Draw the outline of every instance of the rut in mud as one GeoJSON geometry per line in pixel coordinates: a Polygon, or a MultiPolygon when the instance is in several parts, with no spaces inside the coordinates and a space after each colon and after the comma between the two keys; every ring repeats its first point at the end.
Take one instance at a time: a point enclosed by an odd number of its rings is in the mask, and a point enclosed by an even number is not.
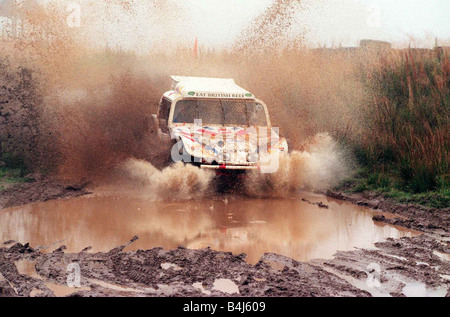
{"type": "MultiPolygon", "coordinates": [[[[327,261],[300,262],[275,254],[265,254],[256,265],[250,265],[245,260],[245,255],[238,255],[206,249],[202,250],[190,250],[182,248],[166,251],[161,248],[124,252],[125,244],[104,253],[89,253],[89,247],[79,253],[65,253],[63,245],[51,253],[45,254],[27,245],[8,243],[13,246],[0,248],[0,295],[7,296],[253,296],[369,296],[373,295],[396,296],[448,296],[450,267],[448,262],[438,255],[445,251],[443,245],[424,236],[413,238],[391,239],[383,243],[376,243],[377,250],[361,250],[339,253],[335,259],[327,261]],[[80,289],[67,287],[68,268],[70,264],[79,266],[81,274],[80,289]],[[399,248],[402,248],[402,256],[397,256],[399,248]],[[373,283],[379,282],[381,286],[374,288],[373,283]],[[32,265],[23,265],[27,260],[32,265]],[[375,260],[376,266],[371,268],[375,260]],[[22,267],[22,273],[17,270],[22,267]]],[[[130,243],[138,238],[134,237],[130,243]]]]}
{"type": "Polygon", "coordinates": [[[449,263],[448,232],[421,225],[420,229],[425,233],[373,222],[372,218],[397,219],[406,220],[405,216],[382,213],[316,195],[303,193],[301,200],[284,199],[264,200],[230,197],[209,201],[186,201],[158,202],[126,195],[111,198],[105,194],[4,209],[0,215],[2,227],[0,240],[8,240],[0,250],[0,284],[3,296],[444,296],[448,295],[450,270],[449,263]],[[73,264],[79,265],[81,272],[80,288],[67,287],[68,265],[73,264]],[[136,233],[139,237],[120,247],[115,247],[136,233]],[[30,244],[22,245],[13,241],[32,241],[33,250],[30,244]]]}

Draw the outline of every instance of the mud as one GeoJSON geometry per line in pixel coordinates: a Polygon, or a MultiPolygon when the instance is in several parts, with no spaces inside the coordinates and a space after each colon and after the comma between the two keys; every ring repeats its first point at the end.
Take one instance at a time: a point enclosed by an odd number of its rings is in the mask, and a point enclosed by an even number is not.
{"type": "MultiPolygon", "coordinates": [[[[192,250],[182,248],[166,251],[161,248],[125,252],[126,244],[105,252],[89,253],[89,247],[79,253],[64,253],[65,247],[61,247],[51,253],[46,254],[25,244],[16,243],[0,248],[0,296],[124,296],[253,296],[290,296],[357,296],[362,297],[373,296],[449,296],[449,286],[450,266],[448,261],[437,255],[449,251],[447,247],[426,236],[412,237],[378,243],[375,250],[360,250],[348,252],[338,252],[333,260],[317,260],[304,263],[276,254],[264,254],[255,266],[245,262],[245,254],[235,255],[231,253],[214,251],[210,249],[192,250]],[[68,274],[67,269],[70,263],[77,263],[81,270],[80,288],[70,288],[66,286],[68,274]],[[33,273],[21,274],[15,265],[20,261],[31,261],[35,264],[33,273]],[[379,281],[380,287],[371,287],[369,281],[379,281]],[[375,270],[370,267],[375,264],[375,270]]],[[[136,236],[130,243],[138,239],[136,236]]]]}
{"type": "Polygon", "coordinates": [[[77,262],[81,269],[81,284],[91,290],[78,291],[74,288],[73,296],[204,296],[205,291],[210,292],[210,296],[319,296],[342,295],[364,296],[368,294],[353,287],[343,280],[316,267],[272,255],[266,255],[254,266],[247,264],[244,255],[234,255],[230,253],[218,252],[207,249],[194,251],[181,248],[169,251],[157,248],[145,251],[123,252],[124,245],[105,253],[91,253],[65,254],[61,249],[49,254],[43,254],[25,245],[15,244],[11,247],[0,249],[1,273],[5,279],[2,283],[1,293],[5,295],[30,296],[31,291],[35,289],[40,290],[39,296],[51,296],[56,295],[45,285],[49,283],[65,285],[67,276],[67,264],[77,262]],[[25,259],[36,261],[35,271],[43,278],[39,279],[19,274],[13,262],[25,259]],[[215,280],[226,279],[238,286],[239,293],[230,294],[213,287],[215,280]],[[286,263],[281,271],[273,267],[273,262],[286,263]],[[162,263],[172,263],[181,269],[163,268],[162,263]]]}
{"type": "Polygon", "coordinates": [[[30,70],[25,68],[14,69],[5,63],[2,55],[0,55],[0,164],[4,159],[8,163],[25,164],[31,167],[38,166],[40,145],[38,141],[40,132],[40,128],[38,123],[39,111],[38,106],[40,98],[36,82],[30,70]]]}
{"type": "Polygon", "coordinates": [[[428,236],[423,235],[415,238],[390,239],[375,244],[376,250],[362,250],[347,252],[338,252],[333,260],[321,261],[314,261],[318,265],[323,266],[330,272],[342,277],[353,285],[358,285],[360,289],[371,291],[374,296],[412,296],[416,297],[435,296],[449,296],[450,284],[448,275],[450,267],[448,260],[449,249],[447,244],[443,244],[428,236]],[[371,289],[367,283],[368,279],[373,279],[382,286],[371,289]],[[442,254],[447,254],[446,260],[442,254]]]}
{"type": "MultiPolygon", "coordinates": [[[[219,250],[233,249],[231,242],[220,238],[224,228],[238,225],[241,231],[245,232],[245,217],[263,208],[252,200],[246,203],[231,197],[201,207],[204,202],[172,203],[149,203],[148,211],[141,201],[136,204],[118,199],[109,207],[100,201],[93,204],[94,197],[82,197],[61,203],[70,221],[85,223],[77,208],[81,210],[83,205],[90,206],[88,214],[93,212],[99,219],[103,218],[103,208],[110,216],[108,223],[114,223],[114,219],[124,212],[123,207],[138,208],[136,214],[127,212],[127,221],[121,221],[122,230],[127,235],[134,231],[140,235],[141,239],[136,236],[128,243],[115,248],[113,243],[103,243],[99,234],[110,230],[90,217],[90,222],[95,226],[84,226],[82,244],[74,245],[72,240],[56,242],[60,237],[57,231],[52,231],[53,243],[25,234],[20,236],[45,245],[39,246],[18,243],[12,240],[6,241],[0,248],[0,296],[227,296],[262,297],[309,296],[431,296],[436,297],[449,296],[450,276],[448,227],[433,228],[424,223],[409,222],[406,211],[391,210],[392,214],[380,213],[374,216],[376,227],[364,229],[369,231],[398,222],[400,225],[413,223],[422,233],[385,239],[377,235],[380,242],[364,244],[363,248],[348,248],[336,247],[334,255],[320,259],[325,253],[309,257],[296,258],[295,252],[286,257],[281,249],[274,253],[263,253],[275,249],[275,243],[261,252],[255,260],[255,254],[233,253],[219,250]],[[178,228],[175,222],[168,221],[171,210],[178,215],[183,204],[191,206],[196,212],[186,214],[188,223],[198,223],[203,214],[212,214],[221,219],[216,225],[218,230],[201,230],[197,233],[189,225],[189,233],[196,242],[197,236],[209,243],[208,237],[222,242],[213,249],[201,247],[209,244],[192,244],[184,236],[183,226],[178,228]],[[172,224],[179,235],[172,236],[173,244],[162,247],[161,241],[172,240],[158,234],[153,235],[149,227],[164,228],[165,223],[172,224]],[[67,286],[68,266],[72,263],[79,264],[81,280],[79,289],[67,286]],[[87,232],[96,232],[93,247],[88,246],[89,240],[87,232]],[[230,219],[220,216],[222,210],[227,216],[232,210],[239,211],[230,219]],[[136,221],[142,223],[141,227],[134,225],[136,221]],[[158,210],[155,215],[150,210],[158,210]]],[[[286,204],[293,208],[287,215],[278,210],[277,219],[287,219],[294,214],[295,206],[303,206],[312,213],[301,218],[303,229],[286,226],[294,220],[284,220],[283,230],[291,233],[284,241],[290,241],[301,232],[307,232],[317,239],[323,236],[323,232],[318,236],[313,230],[312,215],[326,217],[321,213],[332,213],[334,217],[352,206],[318,195],[305,194],[304,198],[286,204]]],[[[26,211],[38,218],[40,213],[48,215],[49,207],[56,218],[60,212],[54,202],[26,206],[26,211]]],[[[346,231],[354,232],[358,228],[355,223],[347,223],[340,233],[330,233],[341,238],[346,231]]],[[[282,201],[275,202],[265,201],[269,209],[282,205],[282,201]]],[[[79,227],[62,226],[69,236],[79,227]]],[[[252,250],[261,243],[256,244],[242,250],[252,250]]],[[[270,226],[271,217],[262,219],[270,226]]],[[[255,226],[256,222],[250,219],[249,226],[255,226]]],[[[361,209],[359,217],[368,212],[356,206],[361,209]]],[[[337,226],[338,221],[326,218],[337,226]]],[[[21,213],[19,209],[8,213],[21,213]]],[[[370,203],[360,200],[360,205],[370,203]]],[[[266,232],[264,236],[275,237],[266,232]]],[[[24,230],[17,227],[14,232],[24,230]]]]}
{"type": "Polygon", "coordinates": [[[414,204],[403,204],[377,194],[371,193],[357,194],[350,194],[332,191],[327,191],[326,195],[333,198],[353,203],[362,206],[368,207],[375,210],[380,210],[398,215],[398,217],[388,218],[382,215],[373,216],[375,221],[382,222],[413,229],[439,236],[449,238],[450,236],[448,232],[450,225],[450,207],[442,209],[432,208],[414,204]]]}
{"type": "MultiPolygon", "coordinates": [[[[233,78],[270,104],[274,124],[283,128],[282,133],[293,142],[293,148],[300,150],[285,170],[293,170],[286,178],[254,177],[253,197],[267,198],[268,188],[274,198],[291,187],[314,190],[330,188],[345,173],[344,156],[331,146],[329,151],[304,149],[304,140],[322,131],[329,131],[333,135],[360,137],[364,115],[359,109],[366,99],[357,66],[359,61],[341,57],[322,56],[294,50],[284,45],[298,1],[277,0],[243,32],[232,53],[202,54],[202,64],[189,57],[191,49],[179,50],[175,58],[152,50],[146,57],[111,49],[102,50],[85,39],[89,32],[100,34],[90,24],[99,17],[83,14],[83,28],[74,33],[61,26],[64,10],[29,10],[25,15],[38,32],[45,25],[44,39],[25,36],[12,42],[3,40],[0,82],[0,154],[21,158],[24,164],[33,170],[46,169],[68,179],[77,179],[77,184],[47,179],[12,186],[0,193],[0,208],[84,195],[89,192],[87,184],[79,179],[103,176],[131,157],[138,159],[154,158],[147,131],[148,115],[154,112],[160,96],[167,88],[168,75],[182,70],[197,76],[225,76],[233,78]],[[303,118],[301,126],[293,117],[303,118]],[[251,48],[241,55],[242,47],[251,48]],[[50,46],[46,38],[53,38],[50,46]],[[11,62],[3,58],[10,55],[11,62]]],[[[422,231],[423,235],[379,242],[374,249],[338,252],[333,259],[302,262],[277,254],[264,254],[256,264],[251,264],[245,256],[206,249],[199,250],[154,248],[147,250],[126,251],[124,246],[108,251],[96,252],[72,250],[69,245],[48,253],[45,247],[32,247],[9,241],[0,250],[0,295],[7,296],[332,296],[367,296],[448,295],[448,240],[449,209],[435,210],[395,203],[382,197],[350,195],[328,192],[331,196],[375,209],[392,212],[397,218],[381,214],[373,216],[379,224],[396,225],[422,231]],[[81,268],[81,289],[66,287],[67,265],[77,261],[81,268]],[[377,283],[374,273],[379,274],[380,286],[370,287],[368,282],[377,283]]],[[[195,172],[185,174],[180,182],[177,168],[161,172],[146,164],[134,162],[123,170],[133,192],[166,198],[179,192],[184,198],[209,188],[195,172]]],[[[172,37],[175,15],[161,3],[156,14],[168,30],[161,33],[162,44],[156,46],[166,50],[171,46],[166,40],[172,37]]],[[[333,212],[331,204],[304,199],[303,203],[322,212],[333,212]]],[[[107,7],[106,25],[124,13],[107,7]]],[[[122,7],[131,17],[140,10],[128,4],[122,7]]],[[[323,220],[331,221],[329,215],[320,218],[322,231],[329,231],[323,220]]],[[[17,231],[13,225],[5,227],[17,234],[30,234],[30,230],[17,231]]],[[[279,233],[287,228],[281,217],[279,233]]],[[[213,213],[215,205],[204,205],[213,213]]],[[[74,239],[81,239],[81,234],[73,234],[74,239]]],[[[46,212],[47,220],[54,213],[46,212]]],[[[299,36],[298,46],[304,45],[299,36]]]]}
{"type": "MultiPolygon", "coordinates": [[[[380,240],[370,247],[348,251],[338,251],[330,258],[321,259],[309,258],[299,260],[277,253],[265,253],[259,258],[249,260],[248,255],[213,250],[209,248],[193,250],[182,247],[173,249],[179,242],[165,249],[161,248],[139,249],[149,245],[148,236],[143,236],[143,244],[135,237],[131,242],[108,251],[96,252],[89,246],[62,246],[51,252],[57,245],[32,247],[28,243],[24,245],[11,240],[4,243],[0,248],[0,296],[35,296],[39,297],[58,296],[273,296],[429,296],[437,297],[450,296],[450,255],[448,226],[449,216],[448,209],[430,209],[422,206],[399,204],[389,199],[369,194],[347,194],[328,191],[327,196],[378,211],[373,217],[378,226],[394,226],[413,229],[423,234],[392,239],[380,240]],[[81,269],[81,281],[80,288],[67,287],[67,268],[70,263],[78,263],[81,269]]],[[[34,182],[16,185],[2,192],[0,203],[3,207],[84,195],[89,193],[88,184],[70,184],[36,177],[34,182]]],[[[304,194],[299,200],[306,206],[336,214],[336,201],[304,194]]],[[[205,208],[216,214],[222,208],[235,209],[234,197],[229,197],[223,201],[214,202],[205,208]]],[[[71,213],[75,218],[77,213],[75,209],[71,213]]],[[[220,229],[228,224],[219,223],[220,229]]],[[[189,202],[201,206],[201,202],[189,202]]],[[[243,219],[232,217],[234,221],[243,219]]]]}
{"type": "MultiPolygon", "coordinates": [[[[65,198],[72,198],[84,195],[90,193],[85,182],[77,183],[68,183],[49,178],[45,178],[15,185],[7,188],[0,192],[0,209],[14,206],[18,206],[38,202],[44,202],[50,200],[65,198]]],[[[40,178],[38,175],[36,178],[40,178]]]]}

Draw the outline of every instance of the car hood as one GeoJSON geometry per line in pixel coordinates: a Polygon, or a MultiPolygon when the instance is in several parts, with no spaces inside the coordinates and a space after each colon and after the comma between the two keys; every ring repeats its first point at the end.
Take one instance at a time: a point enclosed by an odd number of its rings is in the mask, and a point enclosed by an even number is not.
{"type": "Polygon", "coordinates": [[[276,134],[276,143],[269,147],[270,142],[269,137],[262,135],[258,135],[256,128],[232,127],[217,127],[184,125],[186,126],[176,126],[171,129],[171,135],[173,139],[181,140],[188,154],[194,157],[202,157],[205,163],[210,163],[214,162],[236,165],[248,165],[255,164],[258,160],[259,154],[275,149],[279,149],[279,138],[276,134]]]}

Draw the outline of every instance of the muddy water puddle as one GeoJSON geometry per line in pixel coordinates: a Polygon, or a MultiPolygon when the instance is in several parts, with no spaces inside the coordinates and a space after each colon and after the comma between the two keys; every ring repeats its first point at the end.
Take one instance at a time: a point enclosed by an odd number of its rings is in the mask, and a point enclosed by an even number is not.
{"type": "Polygon", "coordinates": [[[306,261],[317,258],[331,258],[336,251],[344,251],[359,248],[373,248],[375,242],[381,241],[389,237],[395,238],[415,236],[414,232],[384,224],[375,223],[372,219],[374,211],[319,195],[303,194],[297,199],[250,199],[229,197],[222,199],[203,201],[175,202],[155,202],[131,198],[109,197],[82,197],[66,200],[60,200],[11,208],[0,211],[0,241],[15,240],[23,243],[28,242],[35,247],[40,246],[49,246],[43,252],[50,252],[61,245],[67,245],[67,252],[78,252],[88,246],[92,246],[91,252],[106,251],[125,243],[137,234],[140,238],[125,250],[149,249],[155,247],[171,249],[181,246],[193,249],[210,247],[215,250],[231,252],[235,254],[246,253],[249,263],[256,263],[264,253],[276,253],[302,261],[306,261]],[[328,208],[321,208],[313,203],[323,202],[328,208]]]}

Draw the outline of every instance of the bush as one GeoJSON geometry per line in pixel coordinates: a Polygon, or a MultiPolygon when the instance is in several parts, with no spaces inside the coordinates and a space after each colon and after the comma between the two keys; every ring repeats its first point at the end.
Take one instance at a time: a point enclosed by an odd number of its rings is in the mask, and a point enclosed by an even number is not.
{"type": "Polygon", "coordinates": [[[28,171],[28,169],[24,161],[23,156],[11,153],[2,153],[1,159],[4,165],[3,167],[7,169],[18,170],[19,172],[19,176],[22,177],[26,175],[28,171]]]}
{"type": "MultiPolygon", "coordinates": [[[[449,174],[449,116],[450,112],[449,65],[447,56],[443,56],[435,53],[417,55],[411,51],[398,53],[393,53],[388,57],[383,58],[380,64],[374,68],[364,68],[363,76],[372,101],[367,106],[366,120],[368,124],[366,130],[362,132],[360,144],[356,144],[356,154],[361,164],[368,166],[375,172],[389,171],[393,174],[398,174],[401,180],[402,189],[416,193],[438,189],[439,179],[449,174]]],[[[374,174],[372,182],[382,182],[374,174]]]]}

